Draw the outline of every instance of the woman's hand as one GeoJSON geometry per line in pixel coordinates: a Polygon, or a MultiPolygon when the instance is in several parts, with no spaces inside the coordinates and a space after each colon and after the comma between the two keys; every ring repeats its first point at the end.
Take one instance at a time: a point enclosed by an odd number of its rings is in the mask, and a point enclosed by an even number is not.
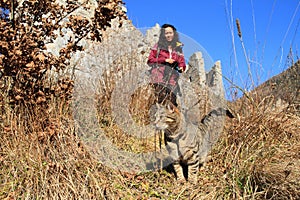
{"type": "Polygon", "coordinates": [[[183,73],[184,72],[184,68],[183,67],[179,67],[178,70],[179,73],[183,73]]]}
{"type": "Polygon", "coordinates": [[[172,64],[176,61],[175,60],[171,58],[169,58],[164,61],[171,64],[172,64]]]}

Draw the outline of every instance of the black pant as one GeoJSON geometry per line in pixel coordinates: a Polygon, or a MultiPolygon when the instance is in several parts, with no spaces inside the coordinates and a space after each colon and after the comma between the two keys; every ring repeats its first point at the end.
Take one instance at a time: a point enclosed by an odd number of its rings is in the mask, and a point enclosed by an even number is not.
{"type": "MultiPolygon", "coordinates": [[[[157,103],[162,104],[166,102],[167,100],[171,101],[173,105],[178,106],[176,99],[176,95],[174,91],[174,87],[174,86],[168,86],[161,84],[157,83],[153,83],[152,85],[155,91],[155,94],[157,98],[157,103]]],[[[180,86],[176,86],[175,87],[179,87],[180,86]]]]}

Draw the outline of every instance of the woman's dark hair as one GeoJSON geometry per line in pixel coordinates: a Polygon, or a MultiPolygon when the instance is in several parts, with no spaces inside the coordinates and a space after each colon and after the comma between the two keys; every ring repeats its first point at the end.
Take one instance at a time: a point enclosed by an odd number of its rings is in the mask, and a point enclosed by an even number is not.
{"type": "Polygon", "coordinates": [[[162,25],[161,29],[158,43],[158,47],[161,49],[168,49],[168,46],[171,45],[173,49],[174,48],[178,47],[177,48],[178,51],[182,51],[181,46],[180,47],[176,46],[178,42],[179,42],[179,35],[176,29],[173,25],[169,24],[166,24],[162,25]],[[170,42],[167,41],[165,35],[165,28],[168,28],[166,27],[171,27],[173,29],[174,33],[174,37],[172,41],[170,42]]]}

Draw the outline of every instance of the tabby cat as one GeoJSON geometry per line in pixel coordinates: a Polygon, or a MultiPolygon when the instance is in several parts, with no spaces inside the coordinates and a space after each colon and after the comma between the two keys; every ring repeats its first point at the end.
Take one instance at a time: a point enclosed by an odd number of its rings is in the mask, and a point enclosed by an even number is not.
{"type": "Polygon", "coordinates": [[[168,102],[165,105],[157,104],[157,110],[155,114],[155,119],[154,124],[157,129],[163,130],[164,134],[165,141],[166,147],[170,156],[172,159],[174,168],[178,182],[182,183],[186,181],[184,174],[183,168],[184,164],[188,168],[187,175],[187,179],[190,182],[195,184],[197,181],[197,174],[199,170],[200,164],[204,164],[206,160],[209,151],[212,145],[210,141],[210,131],[213,131],[213,126],[218,123],[222,120],[223,116],[227,114],[228,116],[233,117],[229,111],[222,108],[219,108],[212,111],[202,119],[201,123],[197,125],[187,122],[186,121],[184,116],[172,103],[168,102]]]}

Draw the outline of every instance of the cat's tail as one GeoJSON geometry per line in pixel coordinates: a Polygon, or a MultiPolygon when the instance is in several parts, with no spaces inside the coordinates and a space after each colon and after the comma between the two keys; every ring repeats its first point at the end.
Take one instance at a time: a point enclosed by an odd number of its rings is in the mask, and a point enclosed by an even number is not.
{"type": "Polygon", "coordinates": [[[235,117],[229,109],[219,108],[213,110],[201,120],[201,123],[206,124],[214,118],[218,117],[222,117],[226,116],[230,118],[235,118],[235,117]]]}
{"type": "Polygon", "coordinates": [[[222,108],[218,108],[213,110],[202,119],[200,124],[199,126],[200,130],[202,129],[203,136],[206,140],[206,146],[204,143],[204,148],[211,149],[214,144],[217,140],[219,136],[223,131],[223,130],[225,123],[225,117],[234,118],[234,116],[230,110],[222,108]]]}

